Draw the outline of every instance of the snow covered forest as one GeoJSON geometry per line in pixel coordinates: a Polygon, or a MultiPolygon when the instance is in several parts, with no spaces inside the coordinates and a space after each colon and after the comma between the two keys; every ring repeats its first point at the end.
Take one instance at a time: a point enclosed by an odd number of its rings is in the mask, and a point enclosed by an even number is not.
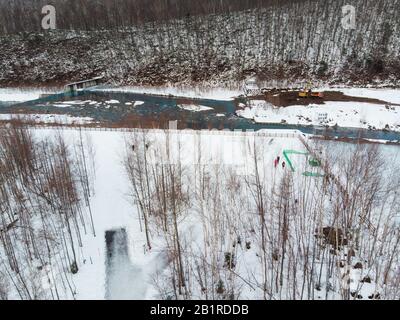
{"type": "Polygon", "coordinates": [[[42,1],[14,1],[1,2],[0,23],[3,35],[0,39],[0,85],[29,84],[33,86],[60,83],[104,74],[108,81],[123,84],[144,84],[157,85],[169,83],[179,83],[232,84],[249,75],[257,75],[261,81],[277,85],[291,85],[298,81],[319,80],[326,83],[345,83],[398,85],[400,70],[399,59],[400,31],[399,0],[342,0],[334,1],[312,0],[286,1],[197,1],[152,1],[150,6],[147,1],[74,1],[52,1],[57,11],[57,30],[45,31],[40,29],[42,1]],[[342,25],[342,5],[354,5],[356,9],[356,28],[347,30],[342,25]],[[25,19],[13,19],[22,14],[25,19]]]}
{"type": "Polygon", "coordinates": [[[0,0],[0,300],[252,300],[400,300],[400,0],[80,0],[0,0]],[[41,28],[43,5],[53,5],[56,10],[56,29],[41,28]],[[343,26],[345,4],[355,7],[355,28],[343,26]]]}
{"type": "MultiPolygon", "coordinates": [[[[170,136],[169,132],[157,137],[152,133],[141,132],[128,140],[135,148],[129,151],[125,159],[125,167],[131,183],[132,195],[143,218],[148,249],[152,247],[155,238],[158,247],[161,240],[166,248],[169,264],[167,270],[153,278],[162,299],[399,299],[400,269],[394,266],[398,257],[400,240],[398,213],[400,203],[398,198],[399,180],[395,166],[386,166],[385,157],[377,145],[351,146],[339,157],[333,145],[313,145],[308,147],[325,156],[324,172],[331,172],[322,179],[299,173],[291,174],[284,170],[274,169],[270,165],[278,144],[299,144],[289,139],[270,139],[259,136],[238,136],[234,143],[234,152],[239,161],[230,163],[210,160],[210,153],[218,157],[218,153],[210,150],[199,133],[194,139],[170,136]],[[188,159],[189,140],[194,142],[194,155],[188,159]]],[[[299,158],[296,166],[306,169],[307,163],[299,158]]],[[[218,150],[218,143],[213,147],[218,150]]]]}
{"type": "Polygon", "coordinates": [[[0,290],[2,299],[47,299],[84,298],[155,299],[398,299],[400,294],[399,243],[399,203],[398,149],[394,146],[339,144],[335,142],[300,140],[290,133],[287,137],[248,133],[221,133],[138,130],[128,133],[118,133],[71,130],[58,132],[53,129],[32,132],[26,128],[14,127],[3,133],[0,140],[1,159],[0,290]],[[281,153],[282,147],[313,152],[320,159],[324,176],[317,173],[309,174],[309,159],[300,152],[291,158],[296,172],[272,164],[276,155],[281,153]],[[104,234],[122,225],[125,229],[126,252],[122,254],[120,248],[112,254],[118,262],[105,267],[106,253],[104,234]]]}
{"type": "Polygon", "coordinates": [[[14,298],[23,299],[59,299],[74,295],[75,291],[72,276],[78,272],[79,257],[82,246],[82,234],[95,234],[90,207],[90,199],[93,188],[92,184],[93,172],[91,149],[83,137],[72,143],[65,140],[59,132],[51,138],[39,139],[29,129],[18,126],[0,128],[0,277],[0,299],[14,298]]]}

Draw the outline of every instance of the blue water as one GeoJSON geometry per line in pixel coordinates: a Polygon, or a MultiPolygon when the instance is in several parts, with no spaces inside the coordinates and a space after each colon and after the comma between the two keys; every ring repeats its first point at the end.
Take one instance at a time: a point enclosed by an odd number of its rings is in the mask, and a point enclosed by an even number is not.
{"type": "Polygon", "coordinates": [[[378,130],[372,130],[353,128],[340,128],[282,124],[260,124],[248,119],[237,117],[235,113],[237,101],[225,101],[206,99],[195,99],[195,103],[214,108],[210,111],[192,112],[179,108],[178,104],[188,104],[193,103],[194,99],[189,99],[173,97],[130,93],[95,91],[88,90],[73,94],[58,94],[36,100],[23,103],[10,105],[6,103],[0,104],[0,113],[11,113],[17,109],[32,112],[68,114],[72,116],[90,117],[97,121],[113,122],[120,121],[131,115],[138,117],[157,119],[177,120],[181,123],[183,122],[185,127],[198,129],[215,128],[224,128],[245,130],[276,129],[296,129],[308,134],[321,134],[331,137],[338,137],[378,139],[393,141],[400,141],[400,133],[378,130]],[[77,104],[62,108],[55,106],[63,102],[76,100],[85,101],[96,101],[99,105],[94,105],[89,103],[77,104]],[[133,101],[144,101],[142,105],[136,107],[124,104],[133,101]],[[119,100],[116,104],[105,103],[109,100],[119,100]],[[224,117],[216,116],[223,113],[224,117]]]}
{"type": "Polygon", "coordinates": [[[17,103],[15,102],[13,102],[9,101],[11,102],[4,101],[0,101],[0,110],[1,112],[1,108],[6,107],[12,106],[13,105],[17,103]]]}

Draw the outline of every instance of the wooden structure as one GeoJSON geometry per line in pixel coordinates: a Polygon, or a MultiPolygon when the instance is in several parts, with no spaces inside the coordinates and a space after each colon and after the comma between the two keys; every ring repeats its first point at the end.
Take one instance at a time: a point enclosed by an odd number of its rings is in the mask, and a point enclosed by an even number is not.
{"type": "Polygon", "coordinates": [[[243,85],[243,89],[245,96],[256,96],[261,94],[262,92],[260,88],[257,83],[256,79],[252,78],[250,78],[245,81],[243,85]]]}
{"type": "Polygon", "coordinates": [[[96,78],[85,80],[68,84],[65,87],[65,92],[70,92],[72,93],[77,91],[80,90],[95,86],[101,84],[103,77],[96,77],[96,78]]]}

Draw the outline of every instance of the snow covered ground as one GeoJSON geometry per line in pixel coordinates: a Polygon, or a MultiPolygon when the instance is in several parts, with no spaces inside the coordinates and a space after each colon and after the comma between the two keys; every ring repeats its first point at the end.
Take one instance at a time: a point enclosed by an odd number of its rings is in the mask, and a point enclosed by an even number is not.
{"type": "MultiPolygon", "coordinates": [[[[95,194],[92,200],[92,208],[96,237],[88,234],[84,238],[84,243],[80,258],[80,270],[74,277],[77,295],[76,299],[104,299],[106,294],[106,250],[105,235],[106,231],[125,228],[127,232],[129,255],[132,266],[124,265],[129,269],[137,271],[132,274],[133,279],[120,278],[118,275],[130,273],[118,273],[113,275],[114,286],[123,286],[128,283],[135,284],[121,295],[112,296],[111,298],[140,299],[151,298],[151,293],[148,289],[152,274],[158,267],[163,265],[163,258],[157,250],[150,252],[144,251],[145,238],[144,233],[140,231],[141,227],[135,207],[130,202],[128,196],[129,191],[128,184],[121,162],[125,146],[123,133],[111,132],[96,132],[88,131],[95,147],[96,157],[96,167],[95,194]]],[[[67,137],[77,135],[77,131],[64,131],[67,137]]],[[[43,130],[42,134],[52,134],[52,130],[43,130]]]]}
{"type": "MultiPolygon", "coordinates": [[[[246,107],[242,110],[237,110],[237,115],[245,118],[252,119],[256,122],[261,123],[282,123],[306,125],[323,125],[345,127],[383,129],[395,131],[400,131],[400,107],[378,104],[355,102],[340,102],[326,101],[323,105],[311,104],[306,106],[298,105],[278,108],[264,101],[258,100],[250,100],[250,107],[246,107]]],[[[400,91],[389,91],[396,93],[386,97],[391,103],[400,100],[400,91]]],[[[365,89],[365,96],[377,98],[372,92],[365,89]]],[[[386,94],[382,92],[378,97],[384,99],[386,94]]],[[[362,96],[357,93],[353,92],[355,96],[362,96]]]]}
{"type": "MultiPolygon", "coordinates": [[[[322,91],[339,91],[344,93],[345,95],[357,97],[362,97],[382,100],[387,102],[396,104],[400,104],[400,89],[366,88],[338,88],[321,88],[321,92],[322,91]]],[[[319,91],[320,89],[315,89],[319,91]]]]}
{"type": "MultiPolygon", "coordinates": [[[[165,244],[155,233],[152,237],[153,248],[149,253],[145,248],[145,236],[142,230],[143,222],[138,220],[138,214],[128,197],[129,190],[126,176],[121,164],[127,134],[111,132],[89,132],[96,149],[97,177],[95,183],[95,195],[92,201],[92,209],[97,236],[94,239],[91,235],[85,236],[81,259],[87,261],[80,268],[79,273],[74,276],[78,299],[103,299],[106,294],[106,248],[104,235],[107,230],[127,229],[129,260],[123,255],[118,257],[112,262],[115,270],[110,276],[109,290],[112,294],[107,298],[136,299],[148,299],[157,298],[158,294],[153,285],[153,278],[163,273],[166,263],[163,251],[165,244]]],[[[262,151],[263,162],[268,165],[266,176],[275,178],[273,163],[274,158],[287,148],[304,151],[302,144],[295,136],[298,132],[281,130],[262,131],[260,137],[253,140],[254,133],[207,131],[200,132],[187,130],[173,133],[171,137],[173,150],[179,145],[180,162],[190,167],[198,162],[200,151],[202,158],[201,165],[225,165],[235,169],[238,175],[245,174],[252,170],[251,155],[252,144],[263,145],[262,151]]],[[[195,243],[202,236],[199,221],[192,215],[182,225],[184,240],[195,243]]],[[[161,131],[151,131],[148,136],[152,161],[160,161],[161,157],[157,151],[165,142],[166,135],[161,131]]],[[[254,270],[251,260],[257,260],[253,252],[244,251],[240,258],[241,266],[250,265],[242,270],[244,274],[254,270]]],[[[303,166],[304,157],[292,158],[293,164],[299,168],[303,166]]],[[[278,167],[277,175],[283,174],[285,168],[278,167]]],[[[244,297],[258,297],[248,293],[244,297]]],[[[73,131],[64,133],[70,135],[77,134],[73,131]]],[[[179,153],[177,148],[174,153],[179,153]]]]}
{"type": "Polygon", "coordinates": [[[74,125],[72,124],[79,125],[93,123],[94,119],[89,117],[74,117],[69,115],[63,114],[0,114],[0,121],[6,121],[14,119],[18,119],[30,123],[36,123],[53,124],[74,125]]]}
{"type": "MultiPolygon", "coordinates": [[[[94,145],[96,157],[96,176],[94,188],[95,194],[91,203],[96,234],[95,238],[90,234],[84,235],[82,248],[79,255],[79,272],[73,276],[77,299],[102,299],[106,298],[107,278],[106,270],[107,252],[105,237],[105,233],[110,230],[117,230],[124,228],[127,234],[128,260],[123,256],[117,256],[112,263],[116,269],[110,276],[109,280],[112,294],[107,298],[114,299],[149,299],[158,297],[153,285],[153,279],[155,275],[162,272],[166,265],[163,240],[156,234],[152,235],[153,248],[150,252],[145,249],[145,234],[142,230],[143,222],[138,219],[138,213],[129,196],[129,184],[121,162],[124,152],[126,139],[130,134],[118,132],[98,131],[86,131],[94,145]]],[[[252,141],[253,133],[223,132],[195,131],[187,130],[182,133],[177,131],[174,133],[171,141],[183,143],[182,148],[181,160],[187,165],[194,163],[198,160],[197,146],[200,142],[204,161],[208,164],[223,164],[237,167],[239,173],[248,168],[245,160],[248,155],[248,143],[252,141]]],[[[274,158],[285,148],[302,148],[300,141],[295,138],[280,138],[279,135],[294,135],[295,131],[271,131],[271,135],[279,136],[275,138],[258,138],[257,143],[265,142],[271,152],[265,153],[265,161],[272,163],[274,158]]],[[[161,131],[153,131],[149,136],[152,145],[150,149],[156,151],[156,144],[162,145],[166,135],[161,131]]],[[[72,130],[67,130],[62,133],[68,140],[72,140],[78,136],[78,131],[72,130]]],[[[41,129],[34,131],[41,136],[52,136],[55,131],[51,129],[41,129]]],[[[185,227],[192,230],[197,221],[189,219],[185,227]]],[[[155,154],[153,159],[157,162],[157,155],[155,154]]]]}
{"type": "MultiPolygon", "coordinates": [[[[309,158],[301,153],[307,150],[297,137],[299,132],[292,130],[262,130],[256,134],[251,132],[209,131],[174,131],[148,130],[135,132],[140,136],[145,135],[148,160],[151,165],[164,164],[167,141],[171,152],[170,162],[175,160],[185,168],[185,186],[190,197],[189,209],[179,220],[180,235],[185,256],[185,266],[192,271],[197,263],[215,263],[226,286],[234,285],[236,297],[262,299],[265,293],[258,287],[265,276],[262,270],[263,260],[272,266],[277,262],[269,255],[261,257],[259,226],[258,217],[252,206],[251,194],[246,188],[254,184],[255,159],[260,162],[258,168],[265,193],[271,188],[277,188],[281,180],[290,169],[282,166],[284,149],[300,152],[289,156],[295,170],[293,174],[295,192],[306,185],[311,198],[318,195],[322,182],[321,178],[305,177],[303,173],[308,164],[309,158]],[[206,192],[204,203],[198,200],[199,184],[216,178],[216,189],[203,187],[206,192]],[[231,250],[235,255],[234,276],[223,264],[224,255],[231,250]],[[282,159],[278,166],[274,167],[274,160],[278,155],[282,159]]],[[[133,133],[88,130],[86,138],[92,141],[95,153],[96,173],[94,184],[94,196],[90,199],[96,236],[89,234],[83,235],[83,245],[78,254],[79,272],[73,276],[76,299],[146,299],[163,298],[155,284],[170,286],[166,281],[172,269],[167,253],[167,243],[161,231],[153,227],[149,230],[153,249],[147,250],[143,218],[139,218],[138,205],[132,201],[130,182],[122,162],[127,151],[132,149],[133,133]],[[126,230],[126,237],[117,236],[118,240],[114,243],[113,256],[109,257],[105,237],[107,232],[126,230]]],[[[191,298],[220,297],[214,293],[218,278],[207,279],[205,286],[208,295],[198,288],[193,275],[191,298]]],[[[292,250],[304,240],[294,227],[299,215],[290,217],[291,231],[288,240],[292,250]]],[[[304,212],[304,226],[310,234],[310,242],[313,238],[315,221],[309,209],[304,212]]],[[[385,154],[392,164],[399,162],[399,148],[380,146],[389,152],[385,154]]],[[[319,299],[340,297],[337,291],[325,292],[316,291],[308,296],[319,299]]],[[[336,154],[353,149],[352,145],[329,142],[327,146],[330,150],[337,148],[336,154]]],[[[372,269],[366,270],[352,270],[353,288],[372,269]]],[[[279,233],[279,221],[268,214],[268,231],[279,233]]],[[[63,134],[68,141],[75,141],[79,134],[78,130],[64,130],[63,134]]],[[[42,137],[54,136],[55,129],[36,129],[35,134],[42,137]]],[[[376,284],[364,284],[362,294],[365,298],[375,290],[376,284]]],[[[287,298],[294,294],[287,290],[290,280],[276,298],[287,298]]],[[[269,253],[274,252],[273,246],[268,246],[269,253]]],[[[317,261],[315,268],[321,266],[322,262],[317,261]]],[[[133,152],[141,152],[138,145],[133,152]]],[[[272,286],[274,282],[271,277],[268,283],[272,286]]],[[[301,265],[301,255],[296,257],[301,265]]],[[[273,206],[266,210],[275,210],[273,206]]],[[[327,215],[326,224],[330,220],[327,215]]]]}
{"type": "Polygon", "coordinates": [[[45,88],[41,89],[33,88],[22,89],[14,88],[0,88],[0,101],[17,102],[23,102],[38,99],[43,94],[48,94],[55,93],[60,90],[56,88],[45,88]]]}
{"type": "Polygon", "coordinates": [[[208,87],[193,86],[187,87],[178,87],[171,85],[172,86],[154,87],[136,86],[101,88],[95,88],[91,90],[94,91],[119,92],[124,92],[144,94],[149,94],[167,96],[171,95],[178,97],[206,99],[221,100],[232,100],[239,95],[243,94],[243,91],[239,89],[229,89],[217,87],[212,88],[208,87]]]}

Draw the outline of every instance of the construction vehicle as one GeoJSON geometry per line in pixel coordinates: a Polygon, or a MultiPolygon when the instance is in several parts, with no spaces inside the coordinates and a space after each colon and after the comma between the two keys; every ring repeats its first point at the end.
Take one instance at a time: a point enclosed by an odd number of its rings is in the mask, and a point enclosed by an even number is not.
{"type": "Polygon", "coordinates": [[[323,98],[323,93],[321,92],[316,92],[312,91],[311,86],[312,88],[311,84],[308,84],[304,89],[299,92],[298,96],[302,98],[323,98]]]}

